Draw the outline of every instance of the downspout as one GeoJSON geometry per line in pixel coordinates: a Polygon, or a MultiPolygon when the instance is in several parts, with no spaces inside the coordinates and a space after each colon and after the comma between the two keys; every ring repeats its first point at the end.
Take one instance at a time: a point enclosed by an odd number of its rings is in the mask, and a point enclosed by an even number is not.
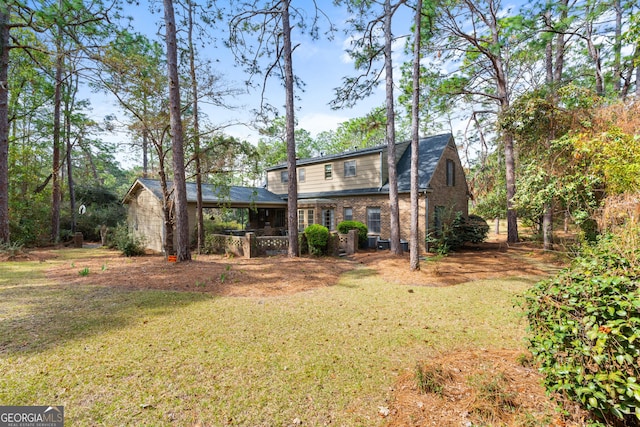
{"type": "Polygon", "coordinates": [[[380,156],[379,154],[380,160],[380,175],[379,190],[380,192],[384,184],[383,177],[383,151],[380,151],[380,156]]]}

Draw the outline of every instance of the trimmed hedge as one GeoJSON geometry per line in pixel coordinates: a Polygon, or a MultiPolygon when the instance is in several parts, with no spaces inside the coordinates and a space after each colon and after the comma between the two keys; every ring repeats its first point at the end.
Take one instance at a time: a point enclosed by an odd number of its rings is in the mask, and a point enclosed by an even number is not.
{"type": "Polygon", "coordinates": [[[368,247],[368,229],[366,225],[360,222],[356,221],[341,221],[337,226],[339,233],[343,234],[347,234],[350,230],[354,229],[358,230],[358,247],[361,249],[368,247]]]}
{"type": "Polygon", "coordinates": [[[310,254],[319,256],[327,253],[327,250],[329,238],[329,232],[328,228],[323,226],[319,224],[312,224],[307,227],[304,231],[308,245],[309,251],[310,254]]]}
{"type": "Polygon", "coordinates": [[[610,236],[602,237],[595,245],[586,245],[570,267],[554,278],[540,282],[526,293],[526,306],[530,332],[529,344],[543,374],[547,390],[574,401],[593,414],[599,421],[596,425],[640,426],[640,264],[640,249],[617,242],[618,237],[610,236]]]}

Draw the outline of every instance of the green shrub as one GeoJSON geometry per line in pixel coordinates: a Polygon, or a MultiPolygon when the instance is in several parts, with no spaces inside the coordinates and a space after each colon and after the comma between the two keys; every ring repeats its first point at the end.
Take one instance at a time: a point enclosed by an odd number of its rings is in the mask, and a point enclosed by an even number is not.
{"type": "Polygon", "coordinates": [[[19,255],[19,254],[24,253],[24,247],[22,242],[18,242],[14,241],[15,242],[4,243],[0,243],[0,254],[6,254],[9,259],[12,259],[19,255]]]}
{"type": "Polygon", "coordinates": [[[486,240],[489,230],[489,225],[485,219],[477,215],[469,215],[464,221],[462,226],[463,240],[470,243],[480,243],[486,240]]]}
{"type": "Polygon", "coordinates": [[[343,234],[347,234],[350,230],[354,229],[358,230],[358,247],[362,249],[368,247],[368,229],[366,225],[360,222],[356,221],[341,221],[337,226],[339,233],[343,234]]]}
{"type": "Polygon", "coordinates": [[[319,224],[313,224],[308,226],[304,231],[308,244],[310,254],[318,256],[321,255],[326,254],[329,238],[329,230],[325,227],[319,224]]]}
{"type": "MultiPolygon", "coordinates": [[[[570,267],[554,278],[540,282],[526,293],[526,309],[530,325],[529,345],[544,376],[545,385],[548,391],[577,402],[607,425],[640,425],[640,250],[635,239],[636,245],[620,241],[624,234],[617,236],[610,235],[601,238],[595,245],[585,245],[570,267]]],[[[636,225],[631,234],[640,232],[636,225]]]]}
{"type": "Polygon", "coordinates": [[[457,250],[466,243],[481,243],[486,239],[489,229],[487,222],[482,218],[476,215],[471,215],[466,219],[462,214],[459,210],[451,221],[444,221],[441,230],[435,230],[435,225],[431,225],[433,230],[427,237],[427,242],[431,251],[440,255],[445,255],[450,252],[457,250]]]}
{"type": "Polygon", "coordinates": [[[243,229],[243,225],[235,221],[225,221],[205,219],[203,222],[204,224],[205,234],[225,234],[225,230],[239,230],[243,229]]]}
{"type": "Polygon", "coordinates": [[[122,252],[127,257],[142,255],[145,254],[144,241],[130,232],[126,224],[119,224],[115,229],[111,237],[110,247],[115,248],[122,252]]]}

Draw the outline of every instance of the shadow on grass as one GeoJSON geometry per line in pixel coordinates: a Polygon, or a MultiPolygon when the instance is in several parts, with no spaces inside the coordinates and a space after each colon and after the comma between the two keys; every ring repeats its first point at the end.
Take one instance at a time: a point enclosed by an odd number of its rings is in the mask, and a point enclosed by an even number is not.
{"type": "Polygon", "coordinates": [[[141,291],[92,286],[30,285],[15,285],[0,289],[0,355],[9,355],[19,353],[37,353],[88,336],[126,327],[144,321],[150,317],[163,315],[177,308],[212,298],[202,294],[159,291],[141,291]]]}
{"type": "Polygon", "coordinates": [[[379,273],[375,269],[369,268],[365,268],[361,267],[344,273],[341,276],[337,286],[341,287],[352,288],[358,288],[362,286],[359,280],[372,277],[379,276],[379,273]]]}

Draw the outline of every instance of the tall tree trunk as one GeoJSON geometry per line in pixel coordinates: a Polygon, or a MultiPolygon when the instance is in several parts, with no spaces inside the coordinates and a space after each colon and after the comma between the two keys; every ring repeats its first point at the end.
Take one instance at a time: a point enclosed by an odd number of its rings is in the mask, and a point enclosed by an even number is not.
{"type": "Polygon", "coordinates": [[[410,270],[415,271],[420,269],[419,256],[418,252],[419,248],[419,231],[418,227],[419,223],[419,172],[418,168],[419,162],[419,142],[420,80],[420,58],[422,10],[422,0],[417,0],[414,28],[413,88],[412,89],[412,128],[411,151],[411,218],[410,257],[410,270]]]}
{"type": "MultiPolygon", "coordinates": [[[[149,141],[148,143],[149,133],[146,125],[143,121],[142,126],[143,126],[142,133],[142,143],[143,165],[143,177],[146,178],[148,177],[148,155],[149,141]]],[[[148,112],[147,109],[147,96],[145,93],[143,103],[143,117],[147,117],[148,112]]]]}
{"type": "MultiPolygon", "coordinates": [[[[553,38],[547,41],[545,48],[545,65],[546,77],[545,79],[548,85],[553,82],[553,38]]],[[[552,5],[548,1],[547,7],[544,13],[544,20],[546,24],[547,29],[551,28],[552,13],[551,10],[552,5]]]]}
{"type": "MultiPolygon", "coordinates": [[[[552,248],[553,237],[552,233],[553,213],[553,205],[551,200],[544,203],[544,210],[542,224],[543,244],[544,250],[551,250],[552,248]]],[[[556,82],[554,82],[553,51],[553,38],[547,41],[545,53],[546,69],[546,82],[552,94],[552,101],[556,104],[556,98],[555,94],[556,86],[556,82]]],[[[547,153],[550,152],[551,141],[555,138],[555,127],[553,119],[550,124],[549,134],[543,142],[547,153]]],[[[551,23],[551,13],[548,9],[547,22],[551,23]]]]}
{"type": "Polygon", "coordinates": [[[193,43],[193,22],[194,6],[193,2],[189,0],[187,4],[188,9],[188,39],[189,53],[190,73],[192,89],[193,125],[194,134],[193,138],[196,175],[196,208],[197,230],[197,253],[200,254],[204,244],[205,236],[203,212],[202,183],[202,178],[200,152],[199,112],[198,105],[198,98],[199,94],[195,62],[195,49],[193,43]]]}
{"type": "MultiPolygon", "coordinates": [[[[71,113],[73,108],[71,89],[68,90],[67,96],[65,98],[65,134],[67,177],[69,196],[71,223],[71,232],[75,234],[77,223],[75,189],[73,177],[72,151],[71,132],[71,113]]],[[[70,89],[71,84],[67,85],[70,89]]]]}
{"type": "Polygon", "coordinates": [[[389,180],[390,234],[390,245],[391,253],[399,255],[403,252],[400,243],[399,209],[396,161],[395,120],[393,89],[392,34],[392,30],[391,26],[393,13],[390,0],[385,0],[384,7],[384,26],[385,44],[384,48],[385,66],[386,100],[386,109],[387,125],[386,137],[388,150],[388,159],[387,157],[389,180]]]}
{"type": "Polygon", "coordinates": [[[174,244],[173,240],[174,234],[173,206],[171,194],[168,185],[163,162],[159,171],[160,181],[163,197],[163,210],[164,232],[164,240],[163,249],[166,257],[174,253],[174,244]]]}
{"type": "MultiPolygon", "coordinates": [[[[510,132],[505,131],[502,136],[504,148],[507,206],[507,243],[514,243],[518,242],[517,212],[515,208],[514,200],[516,192],[515,155],[513,136],[510,132]]],[[[502,59],[500,55],[495,55],[494,60],[496,75],[497,93],[500,100],[500,105],[501,111],[507,111],[510,105],[509,98],[508,83],[502,59]]],[[[492,31],[494,45],[499,46],[497,27],[493,27],[492,31]]]]}
{"type": "Polygon", "coordinates": [[[9,210],[9,189],[8,158],[9,146],[8,95],[9,40],[9,21],[10,17],[8,5],[3,2],[0,5],[0,244],[6,243],[10,243],[9,210]]]}
{"type": "Polygon", "coordinates": [[[506,182],[507,204],[507,242],[512,244],[518,242],[517,212],[514,205],[514,200],[516,192],[515,159],[513,136],[509,133],[505,133],[503,136],[505,163],[506,182]]]}
{"type": "Polygon", "coordinates": [[[189,231],[184,163],[183,130],[181,116],[181,107],[178,71],[177,39],[176,35],[175,16],[172,0],[163,0],[164,8],[164,15],[166,34],[167,62],[169,86],[169,103],[173,164],[173,179],[175,215],[177,242],[176,256],[179,262],[192,260],[189,245],[189,231]]]}
{"type": "MultiPolygon", "coordinates": [[[[56,44],[56,63],[55,78],[54,101],[53,134],[53,153],[52,176],[52,194],[51,217],[51,240],[53,244],[58,243],[60,236],[60,213],[61,193],[59,173],[60,171],[60,148],[61,126],[62,88],[62,80],[64,61],[62,39],[62,29],[59,23],[56,44]]],[[[62,3],[60,0],[59,5],[59,13],[62,13],[62,3]]]]}
{"type": "Polygon", "coordinates": [[[599,49],[594,42],[594,37],[596,37],[593,31],[593,22],[590,16],[592,9],[587,5],[585,16],[585,37],[587,45],[587,48],[589,55],[593,61],[596,87],[596,93],[600,96],[604,96],[605,92],[601,53],[599,49]]]}
{"type": "Polygon", "coordinates": [[[291,32],[289,12],[290,0],[283,0],[282,5],[283,50],[282,55],[284,60],[285,82],[286,99],[285,101],[287,156],[288,184],[288,220],[289,242],[288,257],[299,257],[297,218],[297,184],[296,161],[295,125],[294,106],[294,84],[292,59],[291,32]]]}
{"type": "MultiPolygon", "coordinates": [[[[557,86],[558,85],[561,84],[564,66],[564,56],[566,48],[565,43],[565,34],[561,31],[556,34],[555,53],[555,64],[554,69],[553,80],[557,86]]],[[[568,14],[569,7],[568,6],[568,0],[560,0],[560,21],[562,22],[566,21],[568,14]]]]}
{"type": "Polygon", "coordinates": [[[614,51],[613,76],[613,87],[617,97],[621,95],[622,65],[622,9],[620,0],[614,0],[615,22],[615,36],[613,49],[614,51]]]}
{"type": "Polygon", "coordinates": [[[544,203],[543,209],[544,209],[542,226],[543,236],[543,246],[544,250],[553,250],[553,206],[552,202],[544,203]]]}

